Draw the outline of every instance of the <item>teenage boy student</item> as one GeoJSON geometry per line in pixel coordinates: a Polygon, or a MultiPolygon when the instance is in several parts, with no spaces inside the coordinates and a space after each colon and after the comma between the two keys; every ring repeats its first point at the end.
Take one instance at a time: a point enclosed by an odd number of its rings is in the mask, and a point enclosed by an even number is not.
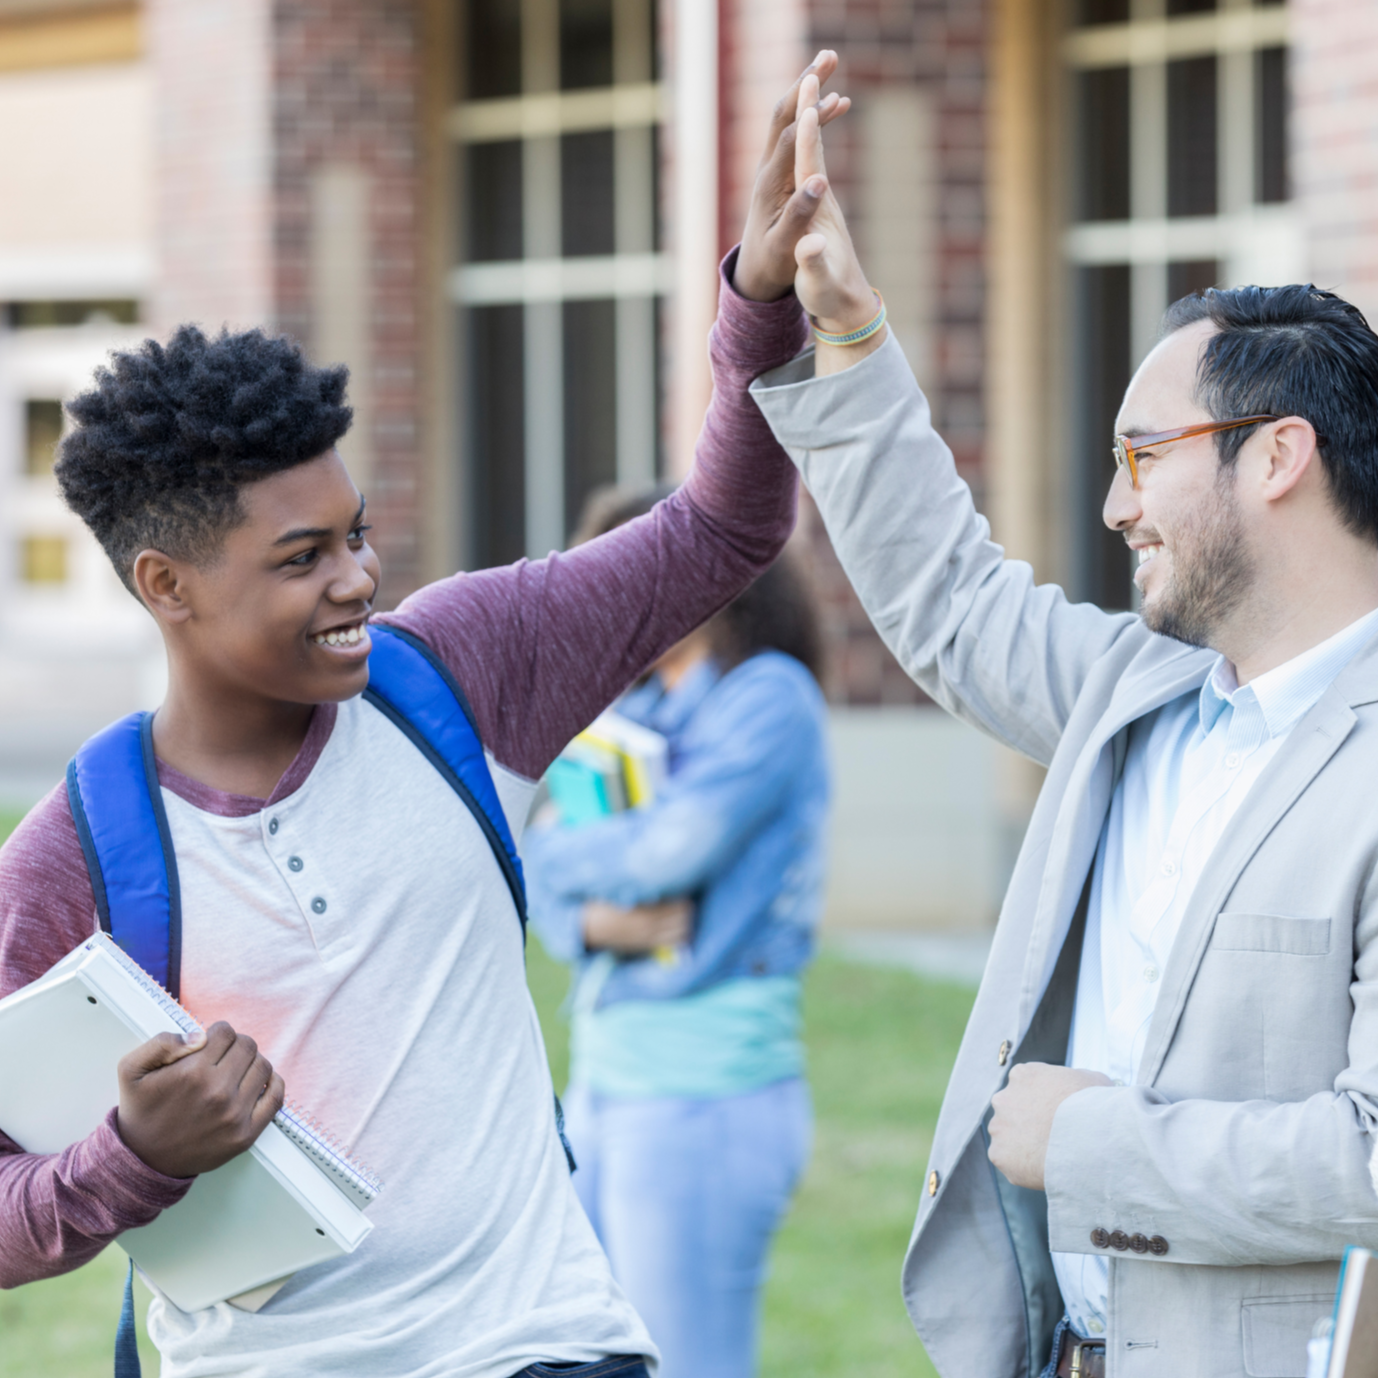
{"type": "Polygon", "coordinates": [[[1102,514],[1138,560],[1139,616],[1072,604],[992,543],[863,274],[825,180],[811,76],[801,88],[798,180],[820,194],[818,217],[781,273],[745,283],[746,241],[736,285],[765,300],[793,285],[822,338],[815,352],[754,383],[754,396],[809,486],[852,583],[901,664],[945,708],[1049,768],[996,930],[993,949],[942,1108],[903,1278],[906,1303],[931,1356],[943,1374],[1301,1375],[1313,1322],[1329,1312],[1344,1246],[1375,1244],[1376,1015],[1376,336],[1355,307],[1315,287],[1241,288],[1178,301],[1129,386],[1117,423],[1117,466],[1102,514]]]}
{"type": "MultiPolygon", "coordinates": [[[[57,470],[63,490],[164,634],[169,691],[152,724],[152,744],[181,890],[180,999],[209,1029],[203,1044],[154,1039],[121,1063],[119,1104],[93,1134],[58,1155],[28,1155],[0,1133],[0,1285],[10,1287],[73,1269],[186,1194],[193,1177],[246,1149],[288,1090],[384,1178],[370,1235],[355,1253],[299,1272],[257,1314],[225,1303],[188,1315],[155,1294],[148,1321],[167,1375],[642,1374],[656,1347],[616,1285],[576,1197],[555,1120],[550,1074],[524,977],[522,935],[506,876],[479,822],[434,765],[363,692],[378,622],[418,638],[468,696],[506,819],[518,834],[538,778],[562,746],[656,658],[725,604],[773,561],[794,524],[796,475],[745,391],[750,378],[795,356],[806,328],[794,299],[754,311],[728,290],[711,341],[716,386],[690,479],[650,514],[565,555],[441,580],[375,619],[380,563],[368,544],[363,502],[333,446],[349,425],[344,369],[312,369],[292,344],[254,331],[208,339],[191,327],[116,358],[70,409],[75,422],[57,470]]],[[[96,928],[96,904],[67,789],[60,785],[30,813],[0,853],[0,996],[34,980],[96,928]]],[[[799,199],[781,229],[802,226],[813,204],[799,199]]]]}

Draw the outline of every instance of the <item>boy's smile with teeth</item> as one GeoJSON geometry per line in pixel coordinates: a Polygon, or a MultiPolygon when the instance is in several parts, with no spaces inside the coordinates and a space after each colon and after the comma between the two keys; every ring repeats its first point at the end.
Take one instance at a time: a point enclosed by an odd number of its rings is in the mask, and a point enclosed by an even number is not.
{"type": "Polygon", "coordinates": [[[369,640],[365,622],[361,621],[344,627],[331,629],[311,636],[310,640],[318,646],[356,646],[369,640]]]}

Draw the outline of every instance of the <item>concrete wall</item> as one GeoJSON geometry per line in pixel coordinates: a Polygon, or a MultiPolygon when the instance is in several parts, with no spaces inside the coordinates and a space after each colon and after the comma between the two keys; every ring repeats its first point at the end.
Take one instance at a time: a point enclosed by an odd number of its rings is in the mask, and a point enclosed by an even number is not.
{"type": "Polygon", "coordinates": [[[830,881],[824,926],[830,929],[981,931],[994,926],[1024,822],[1008,816],[1003,785],[1020,758],[937,708],[841,708],[831,710],[832,753],[835,773],[835,808],[831,834],[830,881]]]}

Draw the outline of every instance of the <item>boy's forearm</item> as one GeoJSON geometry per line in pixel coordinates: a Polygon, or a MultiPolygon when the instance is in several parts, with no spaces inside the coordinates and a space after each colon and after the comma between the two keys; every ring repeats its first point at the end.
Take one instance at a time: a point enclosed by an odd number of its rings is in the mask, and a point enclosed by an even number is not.
{"type": "Polygon", "coordinates": [[[452,670],[471,701],[483,740],[500,764],[529,779],[538,778],[561,748],[659,655],[731,600],[774,560],[794,527],[797,487],[794,468],[747,392],[753,377],[794,357],[807,337],[804,318],[794,297],[771,303],[746,302],[725,285],[711,343],[716,387],[696,453],[696,468],[682,490],[652,513],[587,545],[537,561],[455,577],[421,590],[387,618],[426,640],[452,670]]]}
{"type": "Polygon", "coordinates": [[[0,1131],[0,1288],[10,1288],[71,1271],[88,1262],[123,1231],[147,1224],[185,1195],[193,1180],[169,1179],[141,1162],[120,1140],[113,1110],[92,1134],[57,1155],[26,1154],[0,1131]]]}

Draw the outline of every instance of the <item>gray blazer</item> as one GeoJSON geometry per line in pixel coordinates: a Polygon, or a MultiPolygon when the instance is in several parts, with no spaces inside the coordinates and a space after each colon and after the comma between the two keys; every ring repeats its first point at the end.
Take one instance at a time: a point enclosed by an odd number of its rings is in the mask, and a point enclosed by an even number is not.
{"type": "Polygon", "coordinates": [[[1049,1249],[1109,1256],[1108,1374],[1119,1375],[1302,1375],[1312,1323],[1330,1309],[1343,1246],[1376,1243],[1376,1200],[1368,1166],[1376,1135],[1376,646],[1371,642],[1295,727],[1227,828],[1192,896],[1166,970],[1136,1085],[1087,1089],[1066,1100],[1056,1116],[1046,1162],[1046,1193],[1013,1188],[985,1157],[990,1100],[1017,1061],[1065,1062],[1082,929],[1084,888],[1124,753],[1128,724],[1204,681],[1216,657],[1149,632],[1137,617],[1074,604],[992,543],[894,338],[849,371],[815,381],[811,354],[757,380],[752,394],[814,496],[842,563],[879,631],[910,675],[947,710],[1049,768],[999,918],[993,948],[942,1107],[902,1281],[906,1307],[942,1374],[1037,1375],[1062,1308],[1049,1249]],[[1134,1235],[1168,1242],[1162,1255],[1124,1248],[1134,1235]]]}

